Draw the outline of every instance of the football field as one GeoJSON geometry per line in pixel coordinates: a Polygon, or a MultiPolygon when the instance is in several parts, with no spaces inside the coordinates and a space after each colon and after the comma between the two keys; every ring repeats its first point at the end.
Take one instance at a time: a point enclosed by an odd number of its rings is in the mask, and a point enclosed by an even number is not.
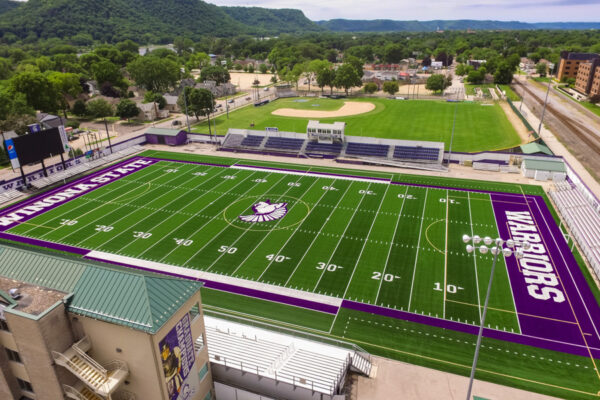
{"type": "MultiPolygon", "coordinates": [[[[468,256],[461,240],[463,233],[498,236],[489,194],[389,184],[389,182],[357,178],[320,177],[246,169],[237,169],[160,161],[16,226],[9,233],[82,248],[195,269],[336,297],[457,321],[479,324],[482,290],[489,278],[491,255],[468,256]],[[287,214],[281,219],[259,223],[244,222],[238,217],[253,214],[252,205],[265,200],[286,204],[287,214]]],[[[491,305],[494,309],[488,316],[489,325],[512,332],[520,332],[505,266],[497,268],[495,290],[491,305]]]]}

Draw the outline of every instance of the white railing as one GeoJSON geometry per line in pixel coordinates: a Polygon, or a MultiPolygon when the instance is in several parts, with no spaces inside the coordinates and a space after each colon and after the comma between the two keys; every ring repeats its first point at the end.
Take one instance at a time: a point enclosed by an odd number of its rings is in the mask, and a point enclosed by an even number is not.
{"type": "Polygon", "coordinates": [[[64,392],[66,396],[76,400],[89,400],[84,396],[76,389],[75,388],[68,385],[63,384],[62,386],[64,392]]]}
{"type": "Polygon", "coordinates": [[[83,381],[89,386],[95,388],[99,386],[95,383],[87,378],[87,372],[83,369],[77,365],[71,362],[71,360],[61,353],[52,350],[52,356],[56,363],[63,366],[69,370],[83,381]]]}

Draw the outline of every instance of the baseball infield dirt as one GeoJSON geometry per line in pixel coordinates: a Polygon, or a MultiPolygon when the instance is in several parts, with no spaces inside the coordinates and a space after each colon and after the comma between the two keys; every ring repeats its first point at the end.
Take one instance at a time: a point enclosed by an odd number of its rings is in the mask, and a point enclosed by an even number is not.
{"type": "Polygon", "coordinates": [[[375,105],[367,102],[344,102],[344,105],[340,109],[333,111],[321,111],[297,109],[283,108],[273,111],[272,114],[278,116],[312,118],[331,118],[348,116],[366,113],[375,109],[375,105]]]}

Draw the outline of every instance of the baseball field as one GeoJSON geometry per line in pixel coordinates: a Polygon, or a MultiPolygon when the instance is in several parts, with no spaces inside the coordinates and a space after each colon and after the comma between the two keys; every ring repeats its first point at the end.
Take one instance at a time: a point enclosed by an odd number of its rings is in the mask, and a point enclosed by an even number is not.
{"type": "MultiPolygon", "coordinates": [[[[447,150],[450,144],[454,125],[453,151],[464,152],[472,152],[507,149],[519,145],[521,141],[518,134],[498,104],[462,103],[422,100],[398,100],[375,98],[341,99],[315,98],[289,98],[277,100],[259,107],[248,106],[218,117],[213,122],[218,134],[225,135],[229,128],[248,129],[263,129],[267,127],[276,127],[282,131],[306,133],[308,119],[316,119],[326,123],[338,121],[347,122],[346,134],[354,136],[367,136],[391,139],[437,141],[446,143],[447,150]],[[369,103],[367,108],[361,103],[369,103]]],[[[208,133],[208,123],[201,123],[193,128],[194,132],[208,133]]]]}

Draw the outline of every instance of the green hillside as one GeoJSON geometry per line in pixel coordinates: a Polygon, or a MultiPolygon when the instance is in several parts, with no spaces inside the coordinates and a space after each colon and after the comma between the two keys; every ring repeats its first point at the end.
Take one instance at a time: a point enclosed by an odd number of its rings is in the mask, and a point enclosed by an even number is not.
{"type": "Polygon", "coordinates": [[[21,3],[11,0],[0,0],[0,14],[1,14],[8,11],[13,9],[19,6],[21,3]]]}
{"type": "Polygon", "coordinates": [[[90,34],[95,40],[114,42],[129,39],[144,43],[171,42],[175,36],[183,35],[198,41],[202,33],[218,36],[228,36],[242,34],[267,35],[276,35],[282,32],[291,32],[322,29],[305,17],[300,11],[290,10],[270,10],[258,8],[234,8],[229,10],[198,0],[29,0],[20,6],[0,15],[0,37],[9,31],[21,39],[33,34],[39,38],[68,38],[78,34],[90,34]]]}

